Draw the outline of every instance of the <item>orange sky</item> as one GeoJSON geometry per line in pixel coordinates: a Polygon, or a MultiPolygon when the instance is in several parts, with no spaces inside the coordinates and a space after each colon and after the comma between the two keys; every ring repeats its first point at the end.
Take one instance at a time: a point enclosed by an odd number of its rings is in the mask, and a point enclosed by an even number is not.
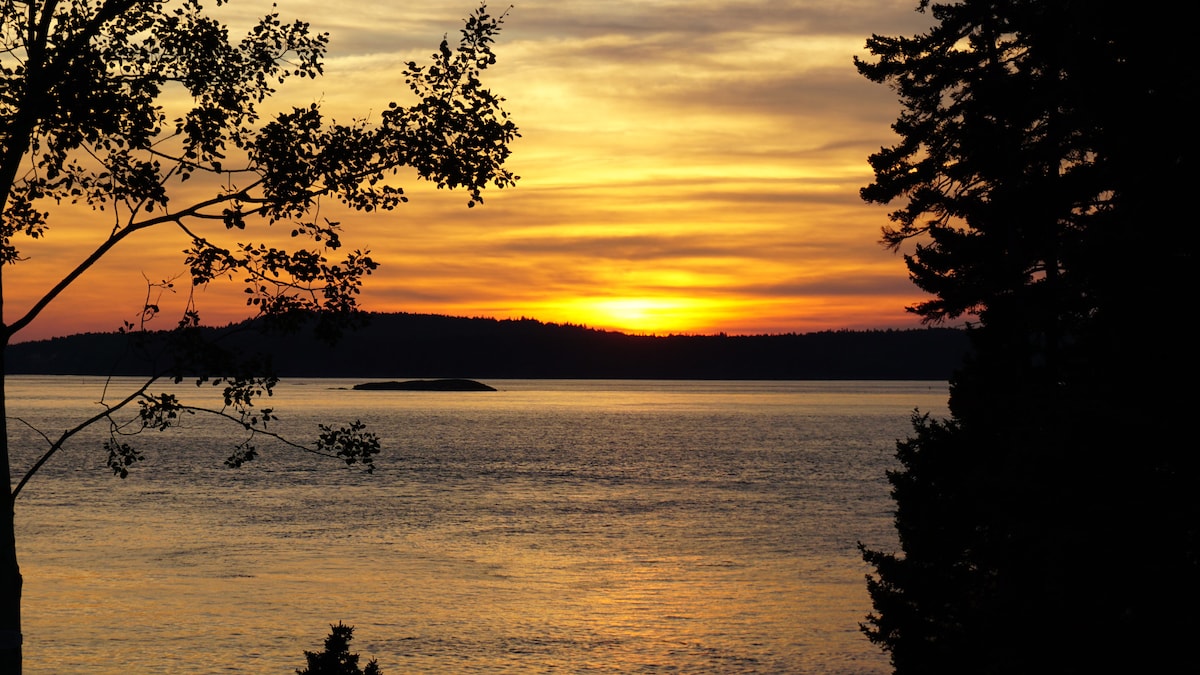
{"type": "MultiPolygon", "coordinates": [[[[328,214],[345,225],[343,240],[350,248],[367,247],[384,266],[369,279],[361,302],[365,309],[504,318],[527,317],[642,333],[779,333],[841,328],[911,327],[919,324],[902,309],[920,298],[899,257],[877,244],[887,209],[861,203],[857,190],[871,179],[865,156],[894,140],[889,126],[899,111],[893,93],[858,76],[851,62],[870,34],[916,33],[931,19],[914,11],[916,0],[728,1],[538,0],[515,3],[496,50],[499,60],[489,79],[522,131],[508,166],[523,178],[515,189],[486,193],[484,207],[467,210],[465,196],[406,183],[412,201],[397,211],[380,215],[328,214]]],[[[402,63],[427,58],[445,33],[453,37],[475,2],[411,0],[396,3],[277,0],[282,16],[301,18],[332,34],[325,79],[283,87],[273,103],[282,108],[320,100],[327,113],[343,121],[380,111],[390,100],[405,101],[402,63]]],[[[145,278],[157,280],[180,274],[185,243],[174,230],[130,239],[15,339],[19,341],[77,332],[113,330],[137,314],[145,295],[145,278]]],[[[102,215],[64,210],[53,214],[47,240],[18,244],[28,260],[5,270],[5,319],[11,321],[102,239],[112,225],[102,215]]],[[[238,287],[222,284],[197,293],[198,307],[207,323],[223,323],[248,316],[238,287]]],[[[270,2],[235,0],[226,14],[233,25],[269,9],[270,2]]],[[[170,327],[182,307],[182,296],[164,296],[162,327],[170,327]]]]}

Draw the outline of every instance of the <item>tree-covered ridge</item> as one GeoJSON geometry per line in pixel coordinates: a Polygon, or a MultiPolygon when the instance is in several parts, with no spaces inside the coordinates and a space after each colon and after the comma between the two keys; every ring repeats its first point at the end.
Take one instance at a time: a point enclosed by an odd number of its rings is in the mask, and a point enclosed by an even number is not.
{"type": "MultiPolygon", "coordinates": [[[[336,348],[302,333],[278,340],[242,325],[208,330],[228,334],[223,343],[247,354],[270,352],[274,366],[281,375],[366,378],[449,377],[500,378],[769,379],[947,379],[968,350],[964,331],[953,329],[846,331],[750,336],[633,335],[530,320],[498,320],[410,314],[368,314],[365,327],[345,333],[336,348]]],[[[80,335],[14,345],[9,349],[10,373],[118,375],[143,374],[166,348],[167,333],[140,335],[106,333],[80,335]]]]}

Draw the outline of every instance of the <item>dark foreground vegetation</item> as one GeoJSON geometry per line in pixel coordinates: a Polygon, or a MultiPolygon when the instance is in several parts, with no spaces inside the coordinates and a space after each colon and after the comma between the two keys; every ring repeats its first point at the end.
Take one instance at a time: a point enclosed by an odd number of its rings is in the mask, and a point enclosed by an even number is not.
{"type": "Polygon", "coordinates": [[[340,623],[330,626],[331,632],[325,639],[323,652],[312,652],[305,650],[306,667],[295,671],[297,675],[382,675],[382,671],[375,660],[369,661],[365,668],[359,668],[360,655],[349,653],[349,644],[353,639],[354,627],[340,623]]]}
{"type": "Polygon", "coordinates": [[[913,436],[897,446],[901,469],[891,475],[901,550],[863,550],[876,571],[868,584],[876,612],[866,621],[867,636],[889,651],[897,675],[1163,673],[1195,661],[1193,638],[1200,584],[1200,458],[1193,441],[1197,352],[1191,332],[1177,328],[1179,313],[1194,307],[1196,228],[1189,201],[1198,181],[1196,160],[1194,30],[1179,4],[1140,9],[1126,3],[1031,0],[964,2],[920,3],[934,27],[913,37],[873,37],[866,43],[873,57],[858,64],[863,75],[898,92],[903,111],[893,127],[900,139],[870,157],[876,180],[861,192],[868,201],[894,204],[885,242],[905,249],[910,276],[932,298],[912,308],[931,323],[971,315],[973,355],[951,380],[950,419],[915,418],[913,436]]]}
{"type": "MultiPolygon", "coordinates": [[[[198,307],[189,301],[180,316],[154,323],[176,324],[172,356],[158,350],[145,378],[98,401],[102,410],[56,429],[35,429],[37,460],[27,467],[10,464],[5,382],[7,348],[72,286],[83,283],[112,250],[145,245],[148,230],[175,237],[180,273],[162,281],[147,279],[146,305],[127,330],[138,332],[160,313],[154,296],[175,284],[192,289],[225,278],[241,283],[249,311],[264,319],[317,313],[316,329],[330,338],[355,314],[363,282],[378,266],[326,211],[392,212],[409,200],[399,180],[420,179],[459,193],[464,205],[482,205],[484,189],[512,187],[519,178],[503,166],[519,132],[483,73],[498,60],[492,48],[505,17],[480,6],[466,16],[456,37],[445,34],[430,58],[403,64],[404,86],[369,106],[375,112],[339,123],[328,117],[319,100],[267,101],[282,82],[322,76],[330,35],[269,10],[239,35],[224,24],[225,10],[208,11],[198,0],[87,0],[0,0],[0,308],[0,473],[0,675],[19,675],[23,669],[22,588],[15,521],[16,501],[31,478],[77,434],[93,425],[109,429],[100,451],[108,453],[108,467],[123,478],[141,457],[133,437],[144,431],[172,427],[191,412],[255,435],[264,433],[271,411],[254,407],[278,381],[265,359],[247,360],[237,351],[206,342],[198,307]],[[51,278],[23,274],[29,240],[60,237],[96,246],[87,253],[69,247],[46,252],[51,278]],[[152,391],[159,379],[185,375],[197,386],[188,393],[152,391]],[[256,232],[270,226],[291,236],[268,247],[256,232]],[[4,304],[13,280],[21,280],[23,302],[4,304]]],[[[379,439],[357,421],[340,427],[322,425],[310,442],[281,439],[292,447],[370,470],[379,439]]],[[[234,444],[227,463],[237,467],[257,455],[250,437],[234,444]]],[[[91,367],[100,370],[113,364],[98,358],[91,367]]]]}
{"type": "MultiPolygon", "coordinates": [[[[283,376],[381,378],[457,378],[770,379],[947,379],[968,349],[964,331],[949,329],[845,331],[755,336],[639,336],[529,320],[472,319],[410,314],[370,314],[366,327],[346,333],[334,348],[303,330],[285,337],[237,326],[225,328],[224,344],[245,353],[269,353],[276,372],[283,376]]],[[[107,333],[80,335],[12,345],[7,353],[9,374],[145,375],[167,357],[166,334],[134,335],[107,333]]]]}

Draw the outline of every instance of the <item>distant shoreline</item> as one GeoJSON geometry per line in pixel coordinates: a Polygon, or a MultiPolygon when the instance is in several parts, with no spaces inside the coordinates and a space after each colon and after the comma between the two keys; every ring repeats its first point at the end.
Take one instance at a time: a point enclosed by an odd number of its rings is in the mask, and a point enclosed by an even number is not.
{"type": "MultiPolygon", "coordinates": [[[[241,355],[267,355],[279,376],[364,379],[397,379],[462,378],[477,379],[756,380],[948,380],[970,349],[965,331],[947,328],[857,331],[826,331],[802,334],[747,336],[657,336],[633,335],[528,320],[492,320],[401,313],[367,315],[368,326],[346,334],[333,348],[304,331],[284,336],[261,333],[242,323],[231,327],[201,329],[211,337],[228,332],[221,344],[241,355]]],[[[6,352],[7,374],[80,375],[146,375],[167,362],[166,333],[129,334],[93,333],[10,345],[6,352]]]]}

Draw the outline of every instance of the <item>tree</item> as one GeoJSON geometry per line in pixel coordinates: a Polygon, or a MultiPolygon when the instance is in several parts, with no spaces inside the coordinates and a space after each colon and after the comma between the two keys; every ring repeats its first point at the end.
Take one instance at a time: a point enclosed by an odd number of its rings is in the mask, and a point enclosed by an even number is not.
{"type": "MultiPolygon", "coordinates": [[[[403,166],[441,187],[466,189],[470,206],[481,202],[484,186],[508,187],[517,179],[503,165],[516,131],[496,96],[478,78],[495,59],[491,46],[503,20],[481,7],[466,20],[457,48],[444,40],[428,65],[407,64],[406,80],[416,101],[411,107],[389,103],[376,120],[326,121],[318,104],[296,107],[263,121],[258,110],[281,81],[320,76],[328,38],[301,22],[284,22],[276,13],[261,18],[239,42],[195,0],[0,0],[0,308],[5,270],[22,262],[21,243],[50,235],[57,207],[74,204],[91,208],[98,247],[80,261],[64,261],[62,279],[0,330],[0,346],[6,345],[117,245],[131,245],[141,231],[173,229],[187,248],[184,262],[192,289],[226,277],[244,281],[247,304],[271,330],[295,329],[306,320],[328,339],[355,321],[358,288],[377,265],[366,250],[333,257],[341,247],[339,224],[317,216],[324,199],[361,212],[392,210],[407,199],[394,177],[403,166]],[[273,224],[295,243],[281,246],[232,241],[273,224]],[[181,204],[176,194],[202,195],[181,204]]],[[[171,337],[173,349],[155,356],[156,375],[60,436],[46,438],[46,449],[14,486],[7,436],[8,415],[0,415],[0,471],[4,487],[0,511],[0,673],[20,672],[20,583],[13,523],[14,501],[31,476],[80,430],[95,423],[109,426],[108,465],[122,477],[141,456],[129,437],[144,429],[170,427],[185,414],[211,414],[232,422],[247,431],[226,462],[234,467],[255,457],[254,438],[272,434],[273,410],[255,406],[276,382],[262,363],[201,339],[199,310],[192,300],[171,337]],[[217,401],[209,406],[150,389],[161,379],[216,384],[217,401]]],[[[371,468],[379,441],[356,422],[342,428],[322,427],[315,446],[295,446],[371,468]]],[[[140,318],[125,325],[136,334],[160,310],[149,293],[140,318]]]]}
{"type": "Polygon", "coordinates": [[[325,640],[323,652],[304,652],[307,663],[306,669],[296,671],[297,675],[381,675],[382,671],[375,660],[371,660],[363,670],[358,667],[359,655],[349,653],[349,644],[353,637],[353,627],[344,625],[340,622],[336,625],[331,625],[331,633],[325,640]]]}
{"type": "Polygon", "coordinates": [[[1186,656],[1179,630],[1190,626],[1200,578],[1200,511],[1195,502],[1200,476],[1196,453],[1182,444],[1191,399],[1176,392],[1198,372],[1190,336],[1171,328],[1174,314],[1190,305],[1197,236],[1181,200],[1196,182],[1197,137],[1188,102],[1197,84],[1184,22],[1173,8],[1141,13],[1124,4],[1059,0],[922,2],[937,22],[928,32],[911,37],[871,37],[866,44],[874,59],[856,61],[861,74],[898,92],[903,111],[893,126],[901,140],[870,157],[876,180],[861,191],[867,202],[898,203],[882,241],[894,250],[912,244],[905,259],[912,281],[932,297],[910,309],[928,323],[970,317],[973,354],[952,378],[948,421],[915,416],[914,436],[897,444],[901,468],[890,474],[901,553],[862,549],[876,573],[867,580],[875,609],[863,629],[889,653],[897,673],[1153,672],[1186,656]]]}

